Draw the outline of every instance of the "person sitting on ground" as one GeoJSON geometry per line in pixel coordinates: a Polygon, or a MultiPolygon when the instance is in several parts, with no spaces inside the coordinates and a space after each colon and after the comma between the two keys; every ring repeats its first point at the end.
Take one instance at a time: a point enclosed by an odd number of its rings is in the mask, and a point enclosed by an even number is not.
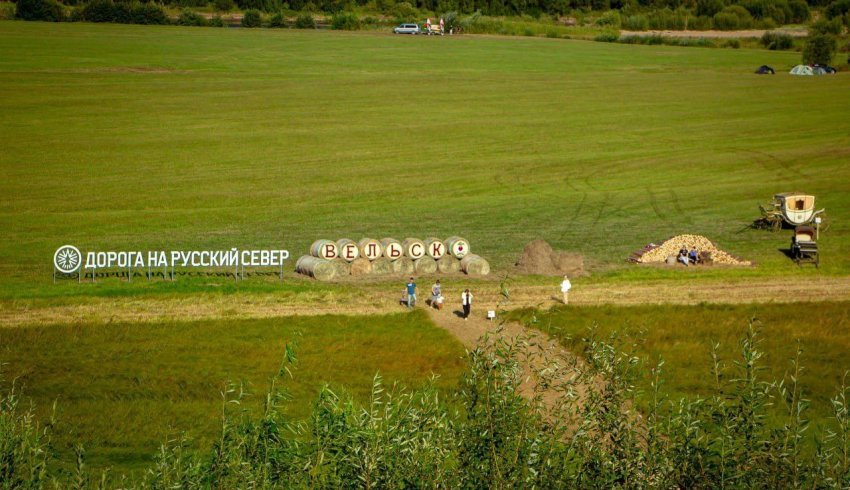
{"type": "Polygon", "coordinates": [[[682,247],[684,248],[681,248],[678,255],[677,260],[687,266],[689,265],[687,248],[682,247]]]}
{"type": "Polygon", "coordinates": [[[696,265],[699,261],[699,254],[696,248],[692,246],[692,248],[688,255],[689,262],[694,264],[696,265]]]}
{"type": "Polygon", "coordinates": [[[438,310],[442,308],[443,301],[443,297],[441,293],[441,285],[440,280],[437,280],[435,284],[431,287],[431,305],[438,310]]]}

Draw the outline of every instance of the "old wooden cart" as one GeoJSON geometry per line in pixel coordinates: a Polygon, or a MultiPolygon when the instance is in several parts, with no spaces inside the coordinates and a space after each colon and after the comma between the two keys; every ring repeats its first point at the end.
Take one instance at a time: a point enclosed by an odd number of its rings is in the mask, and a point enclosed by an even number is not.
{"type": "Polygon", "coordinates": [[[816,241],[816,229],[810,226],[797,226],[794,231],[791,243],[791,254],[793,258],[798,265],[805,263],[810,263],[814,264],[816,268],[819,267],[819,258],[818,247],[816,241]]]}
{"type": "Polygon", "coordinates": [[[777,231],[781,229],[784,223],[793,226],[808,225],[824,213],[824,209],[815,210],[815,196],[796,192],[775,194],[773,202],[759,207],[763,216],[755,223],[759,226],[777,231]]]}

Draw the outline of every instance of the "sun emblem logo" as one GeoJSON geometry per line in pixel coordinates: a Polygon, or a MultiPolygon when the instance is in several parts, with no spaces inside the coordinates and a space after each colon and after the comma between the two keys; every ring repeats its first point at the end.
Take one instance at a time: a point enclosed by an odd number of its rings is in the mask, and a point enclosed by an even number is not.
{"type": "Polygon", "coordinates": [[[76,272],[81,267],[81,253],[76,247],[69,245],[65,245],[56,250],[54,257],[54,264],[57,270],[63,273],[68,274],[76,272]]]}

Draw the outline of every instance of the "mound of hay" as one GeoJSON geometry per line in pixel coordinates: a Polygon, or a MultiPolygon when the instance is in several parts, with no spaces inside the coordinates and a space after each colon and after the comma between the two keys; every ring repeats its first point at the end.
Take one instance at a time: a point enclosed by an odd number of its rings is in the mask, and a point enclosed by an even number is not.
{"type": "Polygon", "coordinates": [[[413,260],[408,257],[402,257],[399,258],[392,262],[392,269],[395,274],[409,275],[414,273],[415,269],[414,265],[413,260]]]}
{"type": "Polygon", "coordinates": [[[338,258],[330,261],[334,267],[336,271],[336,276],[341,277],[350,275],[350,264],[342,259],[338,258]]]}
{"type": "Polygon", "coordinates": [[[429,256],[426,256],[419,259],[413,261],[416,272],[420,274],[431,274],[437,272],[437,263],[434,259],[429,256]]]}
{"type": "Polygon", "coordinates": [[[370,274],[372,271],[372,263],[368,259],[360,257],[351,262],[350,271],[351,276],[361,276],[370,274]]]}
{"type": "Polygon", "coordinates": [[[390,274],[393,272],[392,261],[384,257],[382,257],[372,261],[372,274],[381,275],[386,274],[390,274]]]}
{"type": "Polygon", "coordinates": [[[708,239],[702,235],[684,234],[670,238],[659,245],[650,244],[638,251],[631,254],[629,260],[638,263],[665,263],[669,257],[676,257],[680,249],[685,248],[690,251],[694,247],[702,256],[707,258],[706,262],[725,265],[750,266],[752,262],[734,256],[718,248],[708,239]]]}
{"type": "Polygon", "coordinates": [[[555,250],[545,241],[540,238],[527,244],[515,265],[518,273],[525,274],[551,276],[567,275],[572,277],[584,275],[584,269],[583,256],[573,253],[555,250]]]}
{"type": "Polygon", "coordinates": [[[440,273],[456,273],[460,271],[460,261],[454,257],[448,254],[446,254],[437,261],[437,268],[440,273]]]}

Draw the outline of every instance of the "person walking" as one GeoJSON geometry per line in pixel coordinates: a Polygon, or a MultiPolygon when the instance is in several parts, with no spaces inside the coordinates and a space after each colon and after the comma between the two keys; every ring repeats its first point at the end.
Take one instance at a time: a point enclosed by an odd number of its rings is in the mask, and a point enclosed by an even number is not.
{"type": "Polygon", "coordinates": [[[416,284],[413,277],[410,277],[410,279],[406,286],[407,290],[408,302],[408,308],[412,308],[415,307],[416,301],[416,284]]]}
{"type": "Polygon", "coordinates": [[[568,304],[568,294],[571,288],[571,283],[567,276],[565,275],[563,280],[561,284],[561,291],[563,295],[563,302],[565,305],[568,304]]]}
{"type": "Polygon", "coordinates": [[[465,321],[468,319],[471,309],[471,305],[473,300],[473,296],[469,289],[465,289],[461,296],[463,312],[463,317],[465,321]]]}
{"type": "Polygon", "coordinates": [[[442,308],[443,301],[443,297],[441,293],[441,285],[440,280],[437,280],[435,284],[431,287],[431,302],[432,306],[438,310],[442,308]]]}

